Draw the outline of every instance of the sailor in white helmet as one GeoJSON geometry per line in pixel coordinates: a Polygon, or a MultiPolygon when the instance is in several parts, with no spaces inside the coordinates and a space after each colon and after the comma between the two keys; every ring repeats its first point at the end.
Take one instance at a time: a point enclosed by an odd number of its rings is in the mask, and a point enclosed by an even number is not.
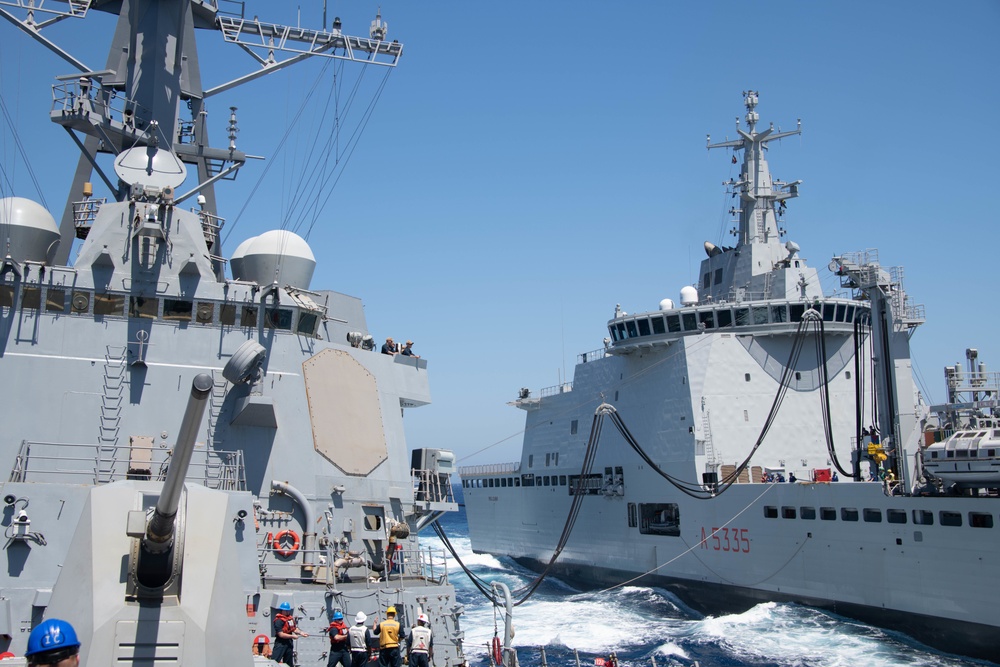
{"type": "Polygon", "coordinates": [[[418,623],[409,633],[407,649],[408,660],[410,667],[429,667],[433,656],[433,648],[432,631],[429,625],[428,617],[423,613],[418,616],[418,623]]]}
{"type": "Polygon", "coordinates": [[[355,624],[348,631],[351,656],[351,667],[363,667],[370,660],[371,656],[372,632],[365,624],[367,619],[366,613],[359,611],[355,617],[355,624]]]}

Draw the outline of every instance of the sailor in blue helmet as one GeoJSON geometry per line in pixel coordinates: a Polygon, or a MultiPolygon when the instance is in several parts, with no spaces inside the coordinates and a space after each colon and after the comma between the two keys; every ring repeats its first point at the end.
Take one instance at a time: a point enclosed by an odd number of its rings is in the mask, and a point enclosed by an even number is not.
{"type": "Polygon", "coordinates": [[[272,658],[275,662],[282,662],[290,666],[294,666],[294,640],[300,637],[308,637],[308,635],[297,628],[293,614],[291,604],[286,601],[280,604],[273,620],[273,630],[275,639],[273,643],[272,658]]]}
{"type": "Polygon", "coordinates": [[[327,667],[335,667],[339,664],[343,667],[351,667],[352,662],[351,657],[349,635],[348,633],[349,629],[344,620],[344,616],[341,610],[334,610],[332,617],[332,621],[328,629],[328,633],[331,644],[327,667]]]}
{"type": "Polygon", "coordinates": [[[57,667],[77,667],[80,663],[79,653],[81,644],[72,625],[65,621],[58,619],[48,619],[41,623],[32,630],[29,636],[25,655],[28,665],[51,665],[57,667]]]}

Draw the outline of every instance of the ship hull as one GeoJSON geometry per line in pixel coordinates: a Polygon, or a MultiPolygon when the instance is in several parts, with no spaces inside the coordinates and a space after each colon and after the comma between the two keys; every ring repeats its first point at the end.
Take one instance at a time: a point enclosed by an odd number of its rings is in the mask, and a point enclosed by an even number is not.
{"type": "MultiPolygon", "coordinates": [[[[627,484],[624,495],[586,497],[571,537],[550,573],[585,586],[646,585],[668,588],[699,613],[738,613],[764,601],[793,602],[812,606],[904,633],[932,647],[994,661],[1000,660],[1000,644],[993,591],[1000,582],[991,564],[996,545],[995,527],[987,527],[995,499],[889,496],[881,483],[739,484],[712,500],[690,500],[665,485],[639,484],[637,488],[658,490],[632,493],[627,484]],[[629,527],[630,504],[676,504],[677,535],[642,534],[638,526],[629,527]]],[[[507,556],[539,572],[548,564],[573,500],[565,487],[464,489],[473,551],[507,556]]]]}

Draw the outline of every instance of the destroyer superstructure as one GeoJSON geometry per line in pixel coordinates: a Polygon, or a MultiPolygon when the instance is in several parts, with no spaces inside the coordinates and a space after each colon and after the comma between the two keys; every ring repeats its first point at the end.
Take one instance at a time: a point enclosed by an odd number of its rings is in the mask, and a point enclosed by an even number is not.
{"type": "Polygon", "coordinates": [[[829,263],[845,292],[827,295],[795,241],[783,241],[786,202],[798,195],[800,182],[779,182],[771,176],[765,153],[769,143],[800,131],[758,130],[757,92],[744,92],[747,127],[737,127],[738,139],[708,146],[732,150],[741,173],[727,182],[737,223],[732,248],[707,242],[697,284],[681,289],[679,306],[665,298],[654,311],[627,313],[616,307],[603,348],[580,356],[573,380],[533,396],[523,388],[514,404],[527,412],[521,461],[460,469],[474,551],[508,555],[527,566],[589,584],[608,585],[634,581],[670,587],[701,612],[740,610],[765,600],[802,602],[901,630],[945,650],[1000,660],[1000,625],[991,594],[1000,577],[990,563],[1000,543],[996,484],[979,480],[962,489],[935,481],[923,458],[928,413],[910,374],[909,337],[924,320],[923,308],[907,298],[900,269],[883,269],[874,250],[839,256],[829,263]]]}
{"type": "Polygon", "coordinates": [[[0,15],[68,61],[75,71],[56,80],[51,116],[83,150],[61,227],[43,207],[19,196],[0,199],[0,373],[7,389],[0,407],[4,543],[0,593],[0,650],[23,654],[29,630],[43,618],[62,617],[77,627],[86,664],[248,665],[267,661],[254,637],[271,637],[275,609],[288,602],[308,638],[297,641],[297,664],[317,664],[330,648],[324,632],[334,611],[380,618],[393,605],[407,624],[426,612],[435,631],[435,665],[463,664],[460,613],[442,555],[421,547],[416,534],[443,512],[457,510],[448,480],[453,458],[446,450],[407,450],[402,413],[430,402],[426,360],[374,352],[360,299],[309,286],[317,260],[306,241],[285,229],[266,232],[239,245],[227,279],[213,187],[236,173],[248,157],[236,146],[236,113],[218,118],[230,141],[225,149],[210,146],[205,99],[310,56],[333,58],[368,66],[394,67],[404,50],[377,15],[366,38],[346,35],[339,20],[321,30],[284,26],[224,13],[213,0],[144,0],[71,2],[65,5],[0,1],[0,15]],[[81,20],[94,9],[119,16],[105,69],[93,70],[45,37],[44,27],[64,19],[81,20]],[[201,81],[195,32],[214,32],[247,51],[263,49],[258,69],[209,89],[201,81]],[[83,239],[75,263],[67,264],[73,239],[83,239]],[[106,193],[98,197],[90,184],[92,171],[106,193]]]}

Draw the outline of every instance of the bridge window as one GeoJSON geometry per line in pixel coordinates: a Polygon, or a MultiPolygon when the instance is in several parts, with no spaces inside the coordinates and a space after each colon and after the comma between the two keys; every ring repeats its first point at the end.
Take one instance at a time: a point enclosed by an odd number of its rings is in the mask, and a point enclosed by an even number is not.
{"type": "Polygon", "coordinates": [[[522,486],[525,487],[534,487],[534,476],[530,474],[523,474],[521,478],[522,486]]]}
{"type": "Polygon", "coordinates": [[[625,328],[624,323],[620,322],[616,324],[616,326],[618,333],[618,339],[623,340],[627,338],[627,336],[625,328]]]}
{"type": "Polygon", "coordinates": [[[778,323],[784,322],[788,321],[787,314],[787,307],[784,305],[778,305],[776,306],[772,306],[771,311],[771,317],[773,322],[778,323]]]}
{"type": "Polygon", "coordinates": [[[838,304],[836,307],[836,314],[835,319],[839,322],[844,322],[846,314],[846,304],[838,304]]]}
{"type": "Polygon", "coordinates": [[[637,321],[639,333],[640,336],[647,336],[651,333],[648,319],[644,318],[637,321]]]}
{"type": "Polygon", "coordinates": [[[835,309],[835,305],[830,303],[823,304],[822,314],[824,322],[830,322],[834,321],[835,309]]]}
{"type": "Polygon", "coordinates": [[[172,299],[164,299],[163,313],[162,316],[164,320],[181,321],[191,321],[193,312],[193,302],[191,301],[172,299]]]}
{"type": "Polygon", "coordinates": [[[849,322],[853,322],[855,318],[855,306],[851,305],[847,305],[847,313],[845,321],[849,322]]]}
{"type": "Polygon", "coordinates": [[[740,326],[745,326],[749,325],[750,321],[750,316],[749,309],[745,308],[739,308],[735,310],[735,324],[738,328],[740,326]]]}
{"type": "Polygon", "coordinates": [[[287,330],[291,330],[292,311],[289,309],[272,309],[265,310],[265,325],[270,329],[287,330]]]}
{"type": "Polygon", "coordinates": [[[717,311],[717,326],[720,328],[726,328],[732,326],[732,311],[728,309],[717,311]]]}
{"type": "Polygon", "coordinates": [[[789,306],[790,318],[790,322],[799,322],[801,321],[805,311],[805,304],[793,304],[789,306]]]}
{"type": "Polygon", "coordinates": [[[224,326],[234,326],[236,323],[236,305],[229,303],[220,304],[219,313],[220,324],[224,326]]]}
{"type": "Polygon", "coordinates": [[[314,313],[302,313],[299,318],[299,321],[296,329],[297,333],[307,335],[315,335],[318,327],[319,321],[318,315],[314,313]]]}
{"type": "Polygon", "coordinates": [[[22,293],[22,297],[21,304],[22,308],[32,309],[36,310],[40,309],[41,301],[41,289],[38,287],[25,287],[22,293]]]}
{"type": "Polygon", "coordinates": [[[66,301],[67,291],[63,289],[49,288],[46,294],[46,310],[53,312],[65,312],[66,308],[66,301]]]}
{"type": "Polygon", "coordinates": [[[662,316],[656,316],[651,318],[652,329],[654,334],[664,334],[665,332],[664,320],[662,316]]]}
{"type": "Polygon", "coordinates": [[[685,331],[694,331],[698,330],[697,315],[695,312],[687,312],[681,314],[683,326],[685,331]]]}
{"type": "Polygon", "coordinates": [[[244,306],[242,310],[241,319],[241,325],[244,327],[257,327],[257,307],[244,306]]]}
{"type": "Polygon", "coordinates": [[[714,319],[714,311],[703,311],[699,313],[700,323],[704,325],[706,329],[711,329],[715,328],[714,319]]]}
{"type": "MultiPolygon", "coordinates": [[[[155,298],[151,298],[140,296],[134,296],[130,298],[129,317],[140,318],[155,319],[159,311],[159,300],[155,298]]],[[[104,313],[98,313],[98,309],[108,307],[112,310],[116,309],[107,303],[99,305],[104,295],[95,294],[95,301],[94,308],[95,314],[121,314],[116,312],[104,313]]]]}
{"type": "Polygon", "coordinates": [[[625,323],[629,339],[637,337],[636,323],[635,320],[631,320],[625,323]]]}
{"type": "Polygon", "coordinates": [[[753,316],[753,324],[758,325],[768,324],[768,310],[766,306],[764,307],[756,307],[752,308],[753,316]]]}
{"type": "Polygon", "coordinates": [[[666,319],[667,319],[667,328],[670,333],[677,333],[681,331],[681,325],[680,320],[678,315],[668,315],[666,319]]]}

